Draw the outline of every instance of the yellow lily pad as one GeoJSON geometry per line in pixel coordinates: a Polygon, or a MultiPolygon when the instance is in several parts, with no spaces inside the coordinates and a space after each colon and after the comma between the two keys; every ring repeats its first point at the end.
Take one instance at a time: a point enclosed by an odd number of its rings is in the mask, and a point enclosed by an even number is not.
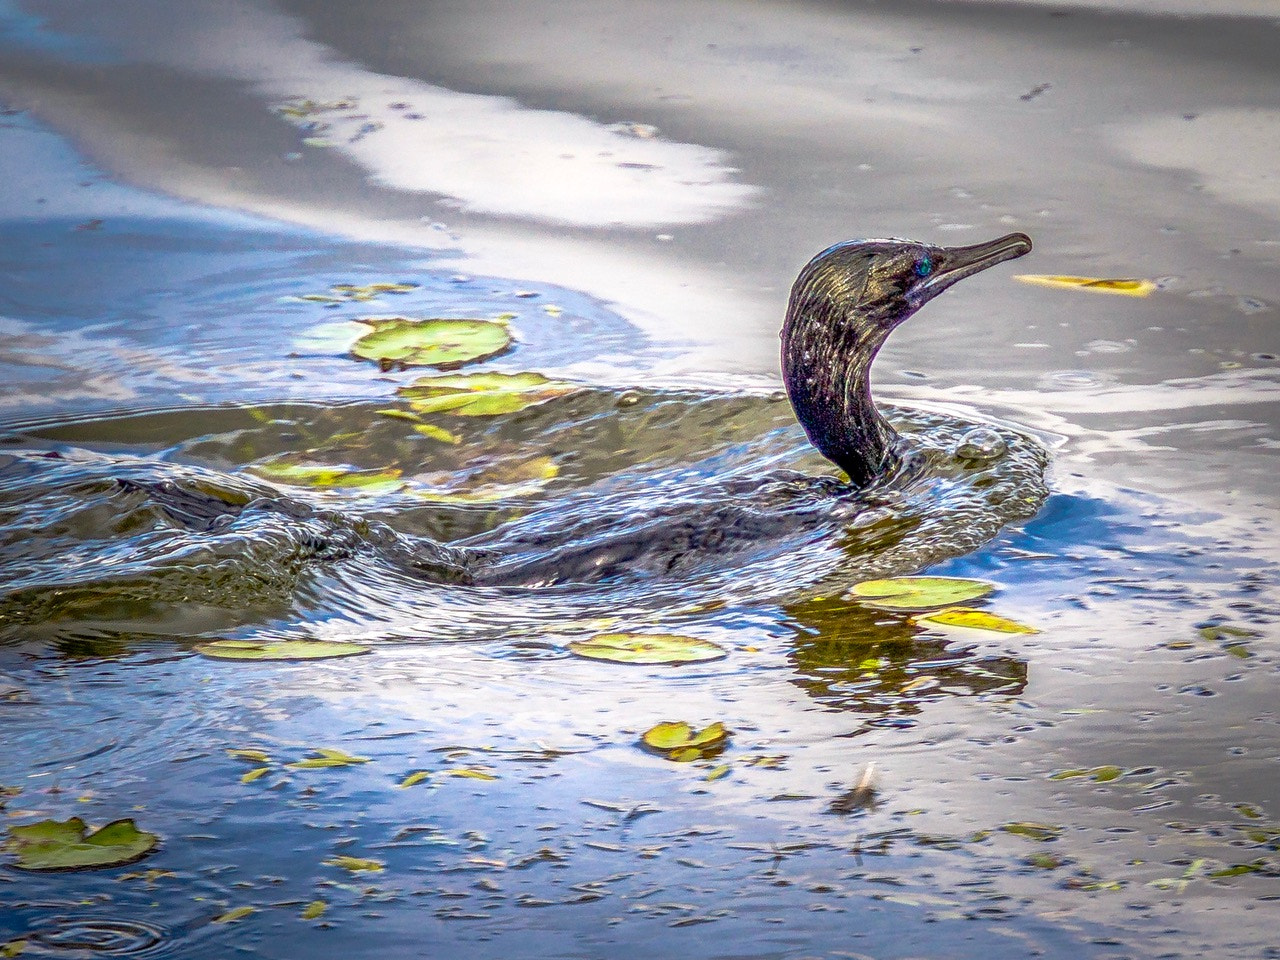
{"type": "Polygon", "coordinates": [[[973,608],[959,607],[950,607],[917,619],[944,625],[1004,633],[1031,634],[1039,632],[1036,628],[995,614],[973,608]]]}
{"type": "Polygon", "coordinates": [[[376,362],[384,370],[414,366],[429,366],[446,370],[495,357],[507,351],[513,342],[507,325],[486,320],[433,318],[421,320],[393,317],[389,318],[363,318],[359,321],[373,328],[352,345],[351,352],[355,357],[376,362]]]}
{"type": "Polygon", "coordinates": [[[1156,284],[1149,280],[1133,278],[1098,278],[1060,275],[1015,275],[1015,279],[1031,284],[1063,289],[1082,289],[1087,291],[1139,297],[1147,296],[1157,288],[1156,284]]]}
{"type": "Polygon", "coordinates": [[[691,725],[682,721],[664,721],[647,730],[642,736],[642,743],[646,748],[665,755],[668,759],[684,762],[719,753],[730,733],[722,722],[715,722],[696,732],[691,725]]]}
{"type": "Polygon", "coordinates": [[[194,648],[197,653],[212,659],[241,661],[297,661],[323,659],[362,655],[372,651],[367,645],[338,641],[290,640],[260,641],[226,639],[200,644],[194,648]]]}
{"type": "Polygon", "coordinates": [[[294,455],[286,455],[250,465],[248,471],[272,482],[316,488],[359,488],[371,491],[393,490],[403,485],[399,469],[365,470],[301,461],[294,455]]]}
{"type": "Polygon", "coordinates": [[[235,922],[257,912],[255,907],[246,905],[229,910],[218,916],[212,919],[211,923],[223,924],[235,922]]]}
{"type": "Polygon", "coordinates": [[[370,758],[352,755],[340,750],[329,748],[315,748],[312,752],[317,755],[287,764],[288,767],[296,769],[310,769],[334,767],[353,765],[369,762],[370,758]]]}
{"type": "Polygon", "coordinates": [[[897,577],[864,581],[851,588],[853,597],[866,605],[880,609],[903,611],[926,611],[949,606],[985,596],[994,590],[993,584],[971,579],[943,577],[897,577]]]}
{"type": "Polygon", "coordinates": [[[373,859],[360,858],[342,855],[338,855],[324,861],[324,865],[336,866],[354,873],[367,872],[380,872],[384,870],[385,864],[380,861],[373,859]]]}
{"type": "Polygon", "coordinates": [[[573,641],[568,644],[570,652],[581,657],[620,663],[651,665],[668,665],[707,662],[724,658],[729,654],[726,649],[708,641],[690,637],[668,634],[608,633],[596,635],[585,640],[573,641]]]}
{"type": "Polygon", "coordinates": [[[65,821],[46,820],[31,824],[11,827],[3,849],[16,857],[13,867],[30,871],[65,871],[107,868],[135,862],[150,854],[159,843],[158,835],[139,830],[132,819],[115,820],[91,832],[78,816],[65,821]]]}
{"type": "Polygon", "coordinates": [[[517,374],[487,373],[425,377],[397,390],[398,395],[410,400],[412,408],[420,415],[445,412],[459,416],[490,416],[512,413],[582,389],[580,385],[565,381],[552,380],[539,373],[526,372],[517,374]]]}

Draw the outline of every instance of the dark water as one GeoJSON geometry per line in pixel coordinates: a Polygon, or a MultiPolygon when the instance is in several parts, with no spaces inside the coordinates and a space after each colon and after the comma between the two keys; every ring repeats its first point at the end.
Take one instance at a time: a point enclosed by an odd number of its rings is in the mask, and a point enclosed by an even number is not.
{"type": "Polygon", "coordinates": [[[704,5],[697,16],[669,7],[442,6],[191,3],[161,16],[143,0],[101,10],[43,1],[0,5],[0,471],[0,823],[132,817],[162,845],[138,864],[91,872],[32,874],[0,858],[0,942],[29,956],[891,957],[1255,957],[1275,955],[1279,862],[1275,496],[1275,186],[1262,175],[1275,125],[1272,20],[983,5],[704,5]],[[877,384],[927,460],[918,478],[851,509],[776,393],[775,334],[793,270],[828,242],[870,232],[968,243],[1017,228],[1035,236],[1034,272],[1148,276],[1161,286],[1145,300],[1037,290],[992,272],[961,285],[895,334],[877,367],[877,384]],[[587,389],[513,415],[441,421],[461,442],[442,443],[385,414],[419,371],[382,372],[347,355],[362,315],[511,317],[517,347],[485,368],[569,377],[587,389]],[[491,550],[537,576],[577,543],[682,538],[685,518],[713,516],[740,533],[752,504],[787,522],[666,564],[540,587],[453,583],[436,544],[491,550]],[[919,570],[993,582],[984,609],[1038,629],[1026,635],[944,627],[847,600],[857,579],[919,570]],[[629,667],[572,657],[570,641],[617,629],[681,633],[721,644],[725,659],[684,667],[629,667]],[[369,655],[308,663],[226,663],[199,656],[194,645],[215,638],[346,640],[368,645],[369,655]],[[676,719],[733,731],[720,755],[680,764],[640,749],[643,730],[676,719]],[[978,423],[999,429],[1013,453],[988,463],[956,458],[957,441],[978,423]],[[271,479],[281,462],[340,467],[349,479],[323,488],[271,479]],[[416,287],[358,303],[334,286],[392,281],[416,287]],[[291,768],[320,747],[365,758],[346,767],[291,768]],[[849,800],[870,766],[875,803],[849,800]],[[350,872],[337,856],[377,860],[380,870],[350,872]]]}

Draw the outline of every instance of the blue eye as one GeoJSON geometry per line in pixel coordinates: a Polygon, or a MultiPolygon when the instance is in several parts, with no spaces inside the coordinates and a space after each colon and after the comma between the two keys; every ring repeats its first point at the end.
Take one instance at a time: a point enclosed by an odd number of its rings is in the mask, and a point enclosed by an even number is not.
{"type": "Polygon", "coordinates": [[[914,271],[917,276],[922,277],[928,276],[933,271],[933,264],[930,258],[926,256],[921,259],[915,264],[914,271]]]}

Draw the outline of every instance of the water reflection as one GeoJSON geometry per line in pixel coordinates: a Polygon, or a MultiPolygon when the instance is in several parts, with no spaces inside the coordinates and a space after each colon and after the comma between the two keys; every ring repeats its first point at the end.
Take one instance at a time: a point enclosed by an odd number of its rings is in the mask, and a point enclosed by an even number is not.
{"type": "Polygon", "coordinates": [[[853,711],[865,715],[870,726],[911,726],[925,704],[946,697],[996,693],[1014,696],[1025,690],[1029,668],[1024,658],[986,654],[953,638],[942,637],[914,621],[909,615],[880,611],[837,598],[806,600],[784,606],[785,614],[798,630],[788,657],[798,675],[793,681],[819,703],[831,709],[853,711]]]}

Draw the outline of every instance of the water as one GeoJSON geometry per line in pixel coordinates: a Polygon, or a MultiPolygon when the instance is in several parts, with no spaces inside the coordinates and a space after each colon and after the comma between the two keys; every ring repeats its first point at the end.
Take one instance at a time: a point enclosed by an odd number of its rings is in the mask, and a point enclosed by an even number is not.
{"type": "Polygon", "coordinates": [[[1273,21],[1031,6],[706,5],[697,12],[606,4],[576,9],[572,25],[536,4],[425,11],[396,4],[191,4],[175,19],[138,0],[104,15],[53,2],[0,5],[2,305],[0,309],[0,697],[4,820],[133,818],[163,842],[142,862],[92,873],[31,873],[0,865],[0,944],[21,939],[27,956],[416,955],[566,957],[1264,956],[1274,953],[1280,811],[1276,811],[1275,248],[1273,21]],[[895,333],[876,368],[876,387],[935,450],[932,478],[851,525],[821,497],[824,470],[776,393],[776,332],[793,272],[816,250],[852,235],[895,235],[966,244],[1019,228],[1037,241],[1027,272],[1149,277],[1160,289],[1144,300],[1045,290],[1010,282],[1008,266],[964,282],[895,333]],[[683,494],[696,503],[786,469],[773,495],[823,520],[680,572],[543,588],[459,586],[413,566],[430,541],[519,544],[518,530],[634,528],[683,494]],[[346,356],[358,316],[514,314],[517,348],[488,367],[570,377],[591,389],[505,418],[446,423],[464,442],[441,444],[382,414],[419,372],[384,372],[346,356]],[[848,601],[851,581],[918,568],[997,583],[984,608],[1039,630],[1025,635],[947,628],[848,601]],[[686,667],[621,666],[573,657],[572,639],[627,628],[687,634],[723,645],[725,659],[686,667]],[[308,663],[226,663],[193,648],[217,637],[338,639],[368,644],[369,655],[308,663]],[[719,756],[679,764],[638,747],[644,729],[674,718],[733,731],[719,756]],[[284,454],[396,477],[380,484],[315,488],[273,482],[258,469],[284,454]],[[193,528],[167,481],[237,502],[263,492],[279,507],[193,528]],[[1008,484],[1039,504],[1040,450],[1051,454],[1047,498],[1035,513],[995,502],[1008,484]],[[334,296],[336,284],[416,283],[367,303],[334,296]],[[291,768],[319,747],[367,758],[342,768],[291,768]],[[848,813],[844,798],[872,767],[876,802],[848,813]],[[994,445],[977,423],[1007,439],[1022,460],[973,458],[994,445]],[[379,861],[380,871],[350,872],[339,856],[379,861]]]}

